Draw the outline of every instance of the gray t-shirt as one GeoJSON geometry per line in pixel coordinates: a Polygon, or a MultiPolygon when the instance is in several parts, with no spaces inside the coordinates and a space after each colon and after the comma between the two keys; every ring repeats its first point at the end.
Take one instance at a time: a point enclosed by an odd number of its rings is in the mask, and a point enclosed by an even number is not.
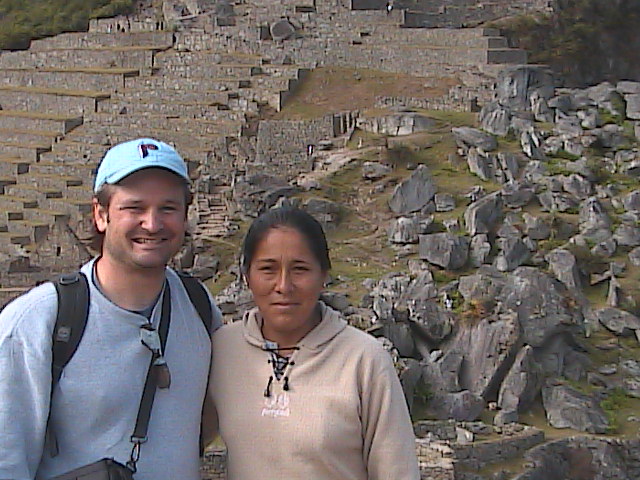
{"type": "MultiPolygon", "coordinates": [[[[59,454],[53,457],[44,445],[50,397],[52,333],[57,310],[57,297],[52,283],[42,284],[10,303],[0,314],[0,479],[27,480],[49,478],[105,457],[111,457],[124,464],[129,458],[131,450],[130,436],[134,427],[151,353],[140,341],[139,329],[148,320],[142,315],[124,310],[111,302],[89,281],[91,303],[87,324],[81,343],[65,370],[53,395],[50,421],[59,446],[59,454]]],[[[149,424],[148,442],[142,445],[136,480],[199,480],[199,436],[202,406],[209,372],[211,341],[177,274],[168,268],[166,272],[172,295],[172,314],[165,355],[172,377],[171,388],[157,391],[149,424]]],[[[158,326],[162,302],[157,302],[151,314],[151,322],[158,326]]],[[[221,313],[214,307],[214,329],[221,325],[221,313]]],[[[94,260],[83,266],[82,271],[90,277],[94,260]]]]}

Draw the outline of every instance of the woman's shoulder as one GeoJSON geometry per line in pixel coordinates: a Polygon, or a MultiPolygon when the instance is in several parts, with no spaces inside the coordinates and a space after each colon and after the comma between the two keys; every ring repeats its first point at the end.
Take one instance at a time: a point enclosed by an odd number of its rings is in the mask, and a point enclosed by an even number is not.
{"type": "Polygon", "coordinates": [[[224,324],[213,333],[212,338],[213,344],[223,348],[232,343],[240,341],[243,339],[243,334],[242,321],[236,321],[224,324]]]}
{"type": "Polygon", "coordinates": [[[357,350],[365,354],[376,356],[384,354],[384,355],[388,355],[381,343],[377,338],[366,332],[351,325],[347,325],[342,333],[344,341],[348,342],[352,348],[357,350]]]}

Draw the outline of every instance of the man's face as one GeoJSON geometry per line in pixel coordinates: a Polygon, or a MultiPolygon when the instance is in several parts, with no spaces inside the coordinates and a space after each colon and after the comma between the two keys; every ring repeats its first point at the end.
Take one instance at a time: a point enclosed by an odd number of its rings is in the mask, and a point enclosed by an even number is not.
{"type": "Polygon", "coordinates": [[[102,251],[103,258],[129,269],[163,269],[182,246],[187,225],[185,198],[183,183],[176,175],[163,169],[151,168],[133,173],[114,186],[108,208],[103,207],[94,200],[93,213],[97,230],[105,234],[102,251]]]}

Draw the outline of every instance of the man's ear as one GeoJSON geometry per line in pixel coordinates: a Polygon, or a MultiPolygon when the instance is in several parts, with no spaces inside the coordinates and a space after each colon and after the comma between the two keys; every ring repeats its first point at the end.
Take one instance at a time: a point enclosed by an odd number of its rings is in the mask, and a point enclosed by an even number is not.
{"type": "Polygon", "coordinates": [[[97,199],[94,198],[92,201],[92,213],[94,222],[96,229],[99,233],[104,233],[106,230],[108,222],[109,224],[108,213],[108,209],[98,203],[97,199]]]}

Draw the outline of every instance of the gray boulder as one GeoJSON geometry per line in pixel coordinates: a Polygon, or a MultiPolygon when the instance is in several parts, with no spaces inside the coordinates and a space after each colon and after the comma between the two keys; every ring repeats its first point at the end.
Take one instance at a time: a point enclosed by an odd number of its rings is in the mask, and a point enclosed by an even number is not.
{"type": "Polygon", "coordinates": [[[562,178],[563,188],[565,191],[571,194],[575,197],[581,200],[585,199],[592,195],[593,189],[591,183],[580,175],[576,174],[572,174],[562,178]]]}
{"type": "MultiPolygon", "coordinates": [[[[452,312],[446,310],[436,301],[432,299],[414,299],[409,305],[409,320],[414,332],[419,334],[414,336],[417,343],[424,339],[429,343],[425,347],[431,347],[436,346],[450,336],[454,329],[456,321],[452,312]]],[[[418,345],[419,352],[423,352],[427,351],[422,345],[418,345]]]]}
{"type": "Polygon", "coordinates": [[[533,216],[527,212],[523,212],[524,228],[524,233],[530,238],[534,240],[544,240],[550,237],[551,233],[551,228],[547,221],[539,217],[533,216]]]}
{"type": "Polygon", "coordinates": [[[393,272],[383,276],[375,286],[371,289],[371,296],[373,299],[372,308],[378,319],[382,322],[391,322],[395,321],[394,316],[394,312],[396,303],[400,298],[411,281],[410,277],[403,273],[393,272]]]}
{"type": "Polygon", "coordinates": [[[607,307],[593,311],[594,318],[602,325],[610,331],[621,336],[630,336],[640,329],[640,318],[626,311],[616,308],[607,307]]]}
{"type": "Polygon", "coordinates": [[[494,424],[499,425],[517,422],[519,413],[526,411],[533,403],[540,391],[542,384],[542,377],[540,369],[535,360],[532,346],[525,345],[518,353],[512,366],[501,384],[497,402],[500,410],[494,419],[494,424]]]}
{"type": "Polygon", "coordinates": [[[502,215],[502,200],[500,192],[495,192],[484,197],[471,204],[465,211],[464,216],[466,227],[469,234],[473,236],[479,233],[489,233],[495,227],[502,215]]]}
{"type": "Polygon", "coordinates": [[[609,425],[606,415],[595,398],[582,393],[566,385],[549,385],[542,388],[542,397],[547,419],[550,425],[556,428],[571,428],[575,430],[596,434],[602,434],[606,432],[609,425]]]}
{"type": "Polygon", "coordinates": [[[495,167],[491,159],[487,156],[482,154],[475,148],[470,148],[467,157],[467,163],[471,172],[483,180],[487,181],[493,179],[495,175],[495,167]]]}
{"type": "Polygon", "coordinates": [[[478,302],[489,301],[493,302],[503,289],[507,282],[507,277],[504,273],[498,272],[494,267],[484,266],[472,275],[461,276],[458,285],[458,290],[468,304],[472,301],[478,302]]]}
{"type": "Polygon", "coordinates": [[[628,256],[631,263],[635,266],[640,266],[640,247],[636,247],[629,252],[628,256]]]}
{"type": "Polygon", "coordinates": [[[552,122],[554,118],[553,110],[549,106],[546,98],[542,96],[539,90],[534,90],[531,94],[529,98],[531,110],[536,121],[543,122],[552,122]]]}
{"type": "Polygon", "coordinates": [[[531,251],[521,237],[510,236],[512,237],[501,238],[497,241],[500,251],[495,261],[496,268],[500,271],[504,272],[513,270],[521,265],[529,259],[531,255],[531,251]]]}
{"type": "Polygon", "coordinates": [[[481,130],[470,127],[453,127],[452,132],[457,144],[461,148],[466,152],[472,147],[475,147],[485,152],[488,152],[497,149],[497,141],[494,136],[481,130]]]}
{"type": "Polygon", "coordinates": [[[478,234],[473,236],[470,243],[469,256],[469,261],[472,266],[478,267],[487,262],[491,251],[491,245],[486,234],[478,234]]]}
{"type": "Polygon", "coordinates": [[[529,158],[536,160],[545,160],[546,158],[543,149],[543,139],[541,135],[532,128],[530,129],[523,130],[520,136],[520,142],[522,150],[529,158]]]}
{"type": "Polygon", "coordinates": [[[514,181],[518,178],[520,170],[519,160],[519,156],[512,153],[500,152],[496,154],[497,166],[496,179],[499,183],[503,184],[514,181]]]}
{"type": "Polygon", "coordinates": [[[582,128],[589,129],[593,129],[601,126],[601,120],[599,112],[596,108],[590,108],[586,110],[580,110],[577,112],[577,116],[580,120],[580,124],[582,128]]]}
{"type": "Polygon", "coordinates": [[[559,193],[548,190],[538,195],[538,201],[539,201],[543,211],[548,212],[566,212],[578,208],[578,202],[572,196],[565,193],[559,193]]]}
{"type": "Polygon", "coordinates": [[[512,114],[510,109],[501,105],[497,102],[489,102],[482,107],[479,116],[480,125],[482,129],[492,134],[500,136],[506,136],[510,129],[512,114]]]}
{"type": "Polygon", "coordinates": [[[570,289],[577,289],[581,288],[582,284],[579,270],[575,256],[568,250],[561,248],[557,248],[548,253],[545,257],[545,260],[549,263],[549,267],[556,278],[563,283],[570,289]]]}
{"type": "Polygon", "coordinates": [[[437,193],[434,197],[435,209],[436,207],[436,212],[446,212],[454,210],[456,206],[456,202],[452,194],[446,193],[437,193]]]}
{"type": "Polygon", "coordinates": [[[616,86],[616,90],[621,94],[629,94],[640,93],[640,82],[636,81],[630,81],[624,80],[618,82],[616,86]]]}
{"type": "Polygon", "coordinates": [[[596,244],[591,250],[592,255],[600,257],[608,258],[614,255],[616,251],[617,247],[617,242],[612,236],[596,244]]]}
{"type": "Polygon", "coordinates": [[[554,96],[556,82],[552,71],[547,67],[539,65],[518,65],[516,66],[510,66],[501,71],[496,82],[495,97],[499,104],[517,111],[532,111],[532,107],[535,102],[531,99],[549,99],[554,96]]]}
{"type": "Polygon", "coordinates": [[[511,312],[497,317],[490,314],[485,318],[475,319],[475,324],[460,329],[450,344],[447,354],[463,358],[462,367],[459,374],[459,380],[461,388],[485,399],[490,399],[496,395],[496,387],[501,381],[520,345],[520,327],[515,313],[511,312]],[[486,354],[492,352],[491,356],[486,354]]]}
{"type": "Polygon", "coordinates": [[[581,232],[603,229],[609,229],[611,225],[611,221],[606,211],[600,202],[596,197],[591,197],[581,204],[579,215],[579,223],[581,232]]]}
{"type": "Polygon", "coordinates": [[[635,93],[633,94],[629,94],[624,96],[626,103],[626,112],[627,118],[635,120],[640,120],[640,93],[635,93]]]}
{"type": "Polygon", "coordinates": [[[419,219],[416,217],[399,217],[393,221],[389,230],[389,242],[396,244],[416,244],[419,240],[418,231],[419,233],[419,219]]]}
{"type": "Polygon", "coordinates": [[[402,322],[386,322],[383,326],[381,332],[383,336],[391,342],[401,357],[409,358],[414,357],[416,346],[414,337],[409,324],[402,322]]]}
{"type": "Polygon", "coordinates": [[[409,213],[419,211],[432,200],[437,190],[437,188],[429,171],[425,165],[419,165],[409,178],[397,185],[389,202],[390,209],[396,214],[405,215],[409,213]]]}
{"type": "Polygon", "coordinates": [[[473,421],[478,419],[484,409],[485,401],[480,397],[468,391],[463,391],[452,393],[440,393],[433,395],[428,406],[428,413],[435,418],[441,420],[445,420],[452,419],[458,421],[473,421]]]}
{"type": "Polygon", "coordinates": [[[587,375],[587,371],[591,366],[591,362],[589,358],[582,350],[570,334],[565,332],[548,338],[548,339],[542,346],[535,348],[534,352],[536,361],[545,377],[563,377],[577,382],[585,379],[587,375]]]}
{"type": "Polygon", "coordinates": [[[323,226],[326,230],[333,230],[339,224],[341,212],[341,207],[338,203],[322,198],[310,198],[303,202],[302,208],[315,217],[323,226]]]}
{"type": "Polygon", "coordinates": [[[390,173],[392,169],[388,166],[375,162],[364,162],[362,169],[362,174],[364,179],[373,181],[378,180],[384,177],[390,173]]]}
{"type": "Polygon", "coordinates": [[[566,288],[557,280],[533,267],[519,267],[508,275],[506,283],[496,297],[501,312],[517,312],[522,331],[522,341],[534,347],[542,346],[550,337],[562,333],[579,332],[582,319],[581,313],[568,304],[566,288]]]}
{"type": "Polygon", "coordinates": [[[359,116],[356,122],[356,126],[362,130],[378,134],[394,136],[409,135],[415,133],[432,129],[435,124],[434,120],[418,113],[414,112],[397,112],[391,114],[373,117],[359,116]]]}
{"type": "Polygon", "coordinates": [[[618,245],[636,247],[640,245],[640,228],[632,225],[622,223],[614,232],[613,237],[618,245]]]}
{"type": "Polygon", "coordinates": [[[526,472],[517,476],[517,480],[567,480],[571,479],[580,480],[637,480],[640,469],[634,465],[637,456],[638,440],[623,440],[619,438],[601,438],[581,435],[555,440],[551,440],[533,448],[526,453],[528,468],[526,472]]]}
{"type": "Polygon", "coordinates": [[[270,30],[271,36],[273,40],[280,41],[285,40],[289,38],[295,34],[296,30],[294,26],[286,19],[282,19],[275,22],[270,26],[270,30]]]}
{"type": "Polygon", "coordinates": [[[338,292],[332,292],[328,291],[321,294],[321,300],[328,305],[334,309],[341,312],[345,312],[351,305],[349,299],[345,294],[338,292]]]}
{"type": "Polygon", "coordinates": [[[513,181],[505,184],[502,188],[501,195],[504,205],[510,208],[519,208],[528,205],[535,196],[535,188],[530,184],[525,182],[513,181]]]}
{"type": "Polygon", "coordinates": [[[458,235],[449,233],[434,233],[436,234],[419,235],[419,257],[424,260],[449,270],[455,270],[463,267],[467,261],[469,246],[469,238],[458,235]]]}
{"type": "Polygon", "coordinates": [[[623,204],[625,209],[630,212],[640,212],[640,190],[635,190],[627,194],[623,199],[623,204]]]}

